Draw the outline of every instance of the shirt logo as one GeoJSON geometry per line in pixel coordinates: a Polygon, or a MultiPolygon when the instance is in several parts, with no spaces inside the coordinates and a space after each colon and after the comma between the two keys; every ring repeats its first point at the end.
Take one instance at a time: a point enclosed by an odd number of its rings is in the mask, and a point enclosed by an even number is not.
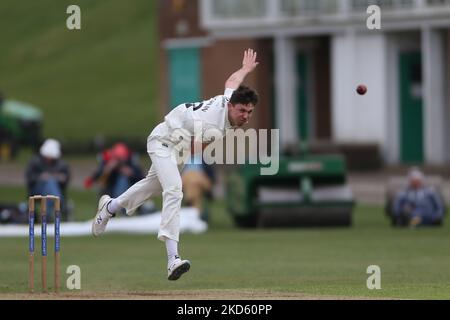
{"type": "Polygon", "coordinates": [[[166,147],[167,149],[168,147],[168,145],[166,143],[162,143],[162,146],[166,147]]]}
{"type": "Polygon", "coordinates": [[[199,109],[203,106],[203,103],[186,103],[185,106],[187,109],[193,107],[193,111],[197,111],[199,109]]]}

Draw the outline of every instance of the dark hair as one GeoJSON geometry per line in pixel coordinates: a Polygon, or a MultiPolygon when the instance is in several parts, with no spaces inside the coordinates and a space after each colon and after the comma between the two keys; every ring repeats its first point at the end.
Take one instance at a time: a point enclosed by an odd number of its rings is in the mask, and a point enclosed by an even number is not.
{"type": "Polygon", "coordinates": [[[235,90],[231,97],[230,102],[230,103],[234,105],[239,104],[247,105],[251,103],[252,104],[256,106],[258,102],[258,94],[253,90],[248,87],[240,85],[239,88],[235,90]]]}

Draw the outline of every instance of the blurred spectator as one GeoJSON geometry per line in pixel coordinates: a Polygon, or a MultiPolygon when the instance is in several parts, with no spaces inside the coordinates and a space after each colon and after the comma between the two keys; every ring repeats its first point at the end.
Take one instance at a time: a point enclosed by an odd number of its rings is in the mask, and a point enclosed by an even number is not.
{"type": "Polygon", "coordinates": [[[95,172],[85,180],[85,187],[90,188],[95,183],[100,184],[102,189],[100,193],[109,195],[112,197],[117,197],[125,191],[132,185],[144,177],[137,160],[132,153],[128,146],[123,143],[117,143],[110,149],[103,151],[100,158],[99,165],[95,172]]]}
{"type": "Polygon", "coordinates": [[[212,199],[212,189],[214,181],[214,172],[211,166],[206,165],[203,161],[201,153],[192,156],[191,160],[186,163],[181,175],[182,179],[184,199],[183,200],[185,205],[197,208],[203,220],[208,221],[209,214],[208,213],[208,209],[204,200],[212,199]]]}
{"type": "MultiPolygon", "coordinates": [[[[117,197],[124,192],[131,186],[144,177],[137,158],[125,143],[117,143],[111,148],[106,150],[101,153],[98,167],[92,175],[85,179],[84,184],[85,188],[91,188],[96,183],[100,185],[100,194],[107,194],[114,198],[117,197]]],[[[145,208],[149,207],[148,203],[145,208]]]]}
{"type": "MultiPolygon", "coordinates": [[[[70,178],[70,171],[68,166],[61,158],[61,150],[60,143],[54,139],[47,139],[40,148],[39,154],[30,161],[26,170],[26,178],[29,196],[38,195],[51,195],[58,196],[61,201],[61,208],[63,219],[67,221],[68,219],[68,212],[66,202],[66,191],[70,178]]],[[[48,201],[48,209],[53,211],[53,201],[48,201]]]]}
{"type": "Polygon", "coordinates": [[[427,225],[438,225],[442,224],[444,214],[445,210],[444,203],[439,193],[432,187],[425,185],[425,176],[418,168],[412,168],[408,175],[408,185],[405,189],[398,193],[394,200],[393,207],[393,221],[395,226],[411,226],[413,227],[427,225]]]}

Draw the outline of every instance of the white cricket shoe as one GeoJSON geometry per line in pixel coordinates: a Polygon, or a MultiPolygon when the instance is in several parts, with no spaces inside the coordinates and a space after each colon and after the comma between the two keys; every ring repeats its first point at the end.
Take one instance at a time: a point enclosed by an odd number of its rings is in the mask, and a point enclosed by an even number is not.
{"type": "Polygon", "coordinates": [[[189,260],[181,260],[178,256],[170,265],[168,268],[168,280],[178,280],[181,276],[181,275],[185,273],[189,270],[191,265],[189,260]]]}
{"type": "Polygon", "coordinates": [[[99,201],[98,210],[96,215],[92,223],[92,234],[96,237],[104,233],[107,224],[110,219],[115,216],[115,215],[108,212],[107,209],[107,204],[111,201],[111,197],[107,195],[103,195],[100,199],[99,201]]]}

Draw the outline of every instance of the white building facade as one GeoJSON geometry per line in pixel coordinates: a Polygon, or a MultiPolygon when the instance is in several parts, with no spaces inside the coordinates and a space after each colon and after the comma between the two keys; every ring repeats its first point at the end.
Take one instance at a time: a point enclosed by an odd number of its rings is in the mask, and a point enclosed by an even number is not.
{"type": "Polygon", "coordinates": [[[450,0],[444,0],[209,0],[200,0],[201,25],[213,39],[264,38],[273,39],[273,51],[274,103],[276,110],[276,127],[280,128],[281,146],[298,143],[304,138],[315,140],[318,125],[323,120],[316,100],[320,100],[322,87],[318,69],[326,69],[325,74],[330,83],[326,88],[330,103],[329,121],[330,139],[333,143],[373,143],[378,145],[386,164],[410,163],[442,165],[450,161],[450,100],[448,79],[450,72],[450,0]],[[381,9],[381,30],[369,30],[366,23],[371,14],[366,11],[370,5],[378,5],[381,9]],[[364,83],[368,88],[368,93],[363,96],[356,94],[356,86],[364,83]],[[319,58],[317,54],[318,43],[327,52],[319,58]]]}

